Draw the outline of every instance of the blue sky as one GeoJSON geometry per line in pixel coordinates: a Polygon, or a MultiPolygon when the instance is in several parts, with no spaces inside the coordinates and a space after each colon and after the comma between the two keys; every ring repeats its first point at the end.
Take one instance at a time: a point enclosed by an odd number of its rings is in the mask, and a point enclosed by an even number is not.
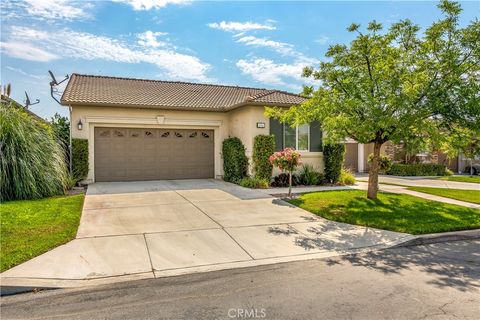
{"type": "MultiPolygon", "coordinates": [[[[58,80],[67,74],[76,73],[196,82],[202,82],[281,89],[298,93],[305,80],[300,77],[303,66],[316,64],[322,59],[329,44],[348,43],[354,35],[345,30],[353,22],[365,25],[374,18],[385,26],[407,17],[424,28],[441,17],[435,2],[393,1],[340,1],[336,2],[320,1],[296,2],[290,1],[234,2],[167,0],[70,1],[66,0],[2,0],[1,45],[1,84],[12,83],[12,97],[20,102],[24,101],[24,91],[28,92],[31,99],[40,99],[41,103],[30,108],[42,117],[50,117],[56,112],[66,115],[67,109],[59,106],[50,96],[48,70],[53,70],[58,80]]],[[[461,24],[466,24],[480,14],[480,1],[461,2],[464,9],[461,24]]]]}

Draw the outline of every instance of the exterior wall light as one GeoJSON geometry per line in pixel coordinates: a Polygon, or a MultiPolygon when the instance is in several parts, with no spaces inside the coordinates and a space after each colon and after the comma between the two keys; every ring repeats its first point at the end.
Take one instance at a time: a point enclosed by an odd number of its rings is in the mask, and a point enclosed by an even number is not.
{"type": "Polygon", "coordinates": [[[77,124],[78,131],[79,129],[81,131],[83,128],[83,124],[81,120],[82,119],[80,119],[77,124]]]}
{"type": "Polygon", "coordinates": [[[265,122],[257,122],[257,128],[265,128],[265,122]]]}

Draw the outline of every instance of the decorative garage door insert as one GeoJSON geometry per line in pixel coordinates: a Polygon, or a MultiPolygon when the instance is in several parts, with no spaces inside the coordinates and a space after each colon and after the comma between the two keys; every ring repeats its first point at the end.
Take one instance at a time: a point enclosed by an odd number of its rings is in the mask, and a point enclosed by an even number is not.
{"type": "Polygon", "coordinates": [[[95,170],[95,178],[96,182],[107,181],[128,181],[145,180],[214,178],[214,130],[189,129],[157,129],[123,128],[95,128],[95,152],[94,156],[95,170]]]}

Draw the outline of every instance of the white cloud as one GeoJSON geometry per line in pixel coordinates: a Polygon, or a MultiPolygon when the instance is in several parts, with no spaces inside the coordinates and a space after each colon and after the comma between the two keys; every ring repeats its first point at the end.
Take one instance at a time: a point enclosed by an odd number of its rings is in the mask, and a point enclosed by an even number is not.
{"type": "Polygon", "coordinates": [[[330,39],[329,37],[325,36],[321,36],[314,41],[315,42],[322,45],[327,43],[330,39]]]}
{"type": "Polygon", "coordinates": [[[146,47],[154,47],[152,48],[164,47],[168,46],[168,42],[160,41],[156,38],[162,36],[167,35],[167,33],[161,32],[154,32],[149,30],[145,32],[137,35],[138,39],[138,44],[139,44],[146,47]]]}
{"type": "Polygon", "coordinates": [[[54,54],[40,48],[30,43],[26,43],[21,41],[11,41],[9,42],[3,42],[0,44],[3,52],[7,55],[12,57],[21,59],[25,60],[34,61],[46,62],[60,58],[54,54]]]}
{"type": "Polygon", "coordinates": [[[170,48],[155,48],[128,44],[111,38],[67,30],[57,31],[53,37],[45,31],[36,30],[26,27],[19,27],[13,26],[11,30],[11,37],[4,45],[6,54],[17,58],[40,61],[48,61],[59,57],[92,60],[98,59],[124,63],[147,63],[155,65],[163,71],[165,76],[172,79],[186,79],[200,81],[213,81],[205,75],[211,66],[192,55],[180,53],[170,48]],[[31,48],[29,55],[22,54],[21,45],[31,48]],[[49,54],[53,51],[57,54],[49,54]],[[36,54],[33,50],[37,50],[36,54]]]}
{"type": "Polygon", "coordinates": [[[187,4],[191,2],[191,0],[113,0],[116,2],[121,2],[130,5],[133,9],[138,11],[141,10],[146,10],[157,9],[165,7],[168,5],[172,4],[177,5],[182,5],[187,4]]]}
{"type": "Polygon", "coordinates": [[[22,69],[9,66],[6,66],[5,68],[12,71],[23,75],[26,76],[33,78],[33,79],[42,80],[48,79],[48,76],[44,75],[40,75],[30,74],[22,70],[22,69]]]}
{"type": "Polygon", "coordinates": [[[81,1],[55,0],[24,0],[20,1],[16,0],[4,0],[2,3],[2,16],[7,18],[31,18],[50,21],[68,21],[80,19],[86,19],[92,17],[88,11],[92,6],[92,4],[81,1]]]}
{"type": "Polygon", "coordinates": [[[274,30],[277,28],[271,25],[272,20],[268,20],[267,23],[263,24],[251,22],[230,22],[222,21],[219,23],[211,23],[207,24],[208,27],[221,30],[228,32],[242,32],[254,30],[274,30]]]}
{"type": "Polygon", "coordinates": [[[300,80],[302,80],[302,71],[306,64],[302,62],[296,62],[292,64],[280,63],[276,63],[272,60],[261,58],[248,60],[241,59],[235,64],[242,72],[242,73],[250,76],[256,81],[268,84],[279,85],[293,85],[292,80],[296,84],[300,80]]]}
{"type": "Polygon", "coordinates": [[[264,38],[258,38],[254,36],[248,35],[237,39],[236,42],[245,44],[245,45],[249,46],[266,47],[271,49],[283,55],[300,55],[293,49],[293,45],[287,43],[275,41],[264,38]]]}

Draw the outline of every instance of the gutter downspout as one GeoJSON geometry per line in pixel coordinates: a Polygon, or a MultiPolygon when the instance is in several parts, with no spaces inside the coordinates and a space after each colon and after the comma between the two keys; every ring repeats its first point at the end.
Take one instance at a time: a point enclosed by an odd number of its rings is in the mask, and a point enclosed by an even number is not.
{"type": "Polygon", "coordinates": [[[72,130],[73,132],[72,125],[72,109],[71,105],[68,105],[69,109],[70,120],[69,141],[69,169],[70,175],[73,175],[72,158],[72,130]]]}

